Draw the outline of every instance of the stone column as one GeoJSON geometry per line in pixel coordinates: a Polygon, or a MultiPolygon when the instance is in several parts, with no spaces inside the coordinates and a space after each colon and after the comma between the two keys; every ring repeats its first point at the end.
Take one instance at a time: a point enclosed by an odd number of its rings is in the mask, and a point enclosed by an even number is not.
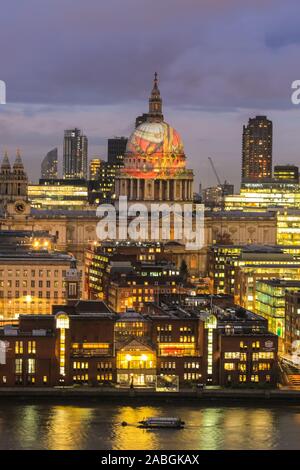
{"type": "Polygon", "coordinates": [[[183,200],[183,180],[180,180],[180,200],[183,200]]]}
{"type": "Polygon", "coordinates": [[[187,180],[183,180],[183,200],[186,201],[188,199],[187,194],[187,180]]]}
{"type": "Polygon", "coordinates": [[[168,179],[166,182],[166,200],[170,200],[170,182],[168,179]]]}
{"type": "Polygon", "coordinates": [[[160,178],[159,183],[159,201],[162,201],[162,184],[163,182],[160,178]]]}
{"type": "Polygon", "coordinates": [[[127,182],[126,187],[126,195],[129,200],[130,194],[130,179],[127,179],[126,184],[127,182]]]}
{"type": "Polygon", "coordinates": [[[133,198],[133,179],[130,179],[130,186],[129,199],[132,200],[133,198]]]}

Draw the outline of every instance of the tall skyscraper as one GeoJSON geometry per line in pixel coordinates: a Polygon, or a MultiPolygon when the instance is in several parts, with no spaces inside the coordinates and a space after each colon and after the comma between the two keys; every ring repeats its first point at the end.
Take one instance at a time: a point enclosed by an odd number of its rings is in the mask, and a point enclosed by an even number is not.
{"type": "Polygon", "coordinates": [[[242,179],[255,179],[264,180],[272,177],[272,121],[268,120],[266,116],[257,116],[254,118],[250,118],[247,126],[243,126],[243,140],[242,163],[242,179]]]}
{"type": "Polygon", "coordinates": [[[88,140],[86,136],[82,134],[81,130],[77,128],[69,130],[65,130],[64,135],[64,143],[63,166],[63,179],[87,179],[87,166],[88,144],[88,140]]]}
{"type": "Polygon", "coordinates": [[[55,148],[50,151],[47,154],[43,160],[41,164],[41,178],[44,179],[57,179],[58,175],[58,150],[59,149],[55,148]]]}
{"type": "Polygon", "coordinates": [[[128,139],[127,138],[122,136],[123,137],[116,137],[108,139],[108,156],[107,160],[110,165],[119,166],[117,167],[122,167],[128,139]]]}

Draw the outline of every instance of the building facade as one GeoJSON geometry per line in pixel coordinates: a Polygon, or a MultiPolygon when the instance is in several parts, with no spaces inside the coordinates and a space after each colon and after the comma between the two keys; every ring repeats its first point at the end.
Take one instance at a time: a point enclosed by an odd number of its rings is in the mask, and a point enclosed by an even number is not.
{"type": "Polygon", "coordinates": [[[26,173],[24,167],[19,150],[18,151],[12,168],[6,152],[3,159],[0,170],[0,207],[6,210],[7,204],[11,203],[15,204],[18,203],[16,206],[16,210],[20,209],[19,213],[23,211],[20,203],[27,200],[28,182],[28,178],[26,173]]]}
{"type": "MultiPolygon", "coordinates": [[[[17,318],[23,314],[49,314],[52,310],[52,305],[63,304],[66,298],[65,282],[72,256],[55,250],[55,241],[48,233],[38,232],[16,232],[2,231],[0,235],[1,246],[0,251],[0,318],[4,320],[17,318]]],[[[80,292],[82,292],[82,286],[80,281],[80,292]]]]}
{"type": "Polygon", "coordinates": [[[112,164],[108,162],[102,162],[102,164],[97,173],[98,173],[97,177],[89,182],[89,200],[90,204],[113,203],[115,198],[115,178],[118,171],[120,167],[119,164],[112,164]]]}
{"type": "Polygon", "coordinates": [[[262,279],[267,279],[280,278],[288,280],[293,280],[300,281],[300,265],[299,260],[292,260],[277,260],[265,262],[249,262],[245,265],[240,263],[235,272],[235,277],[234,290],[235,294],[234,298],[236,303],[244,307],[253,311],[256,311],[256,294],[257,282],[262,279]]]}
{"type": "Polygon", "coordinates": [[[290,181],[295,183],[299,183],[299,167],[295,165],[292,165],[289,164],[285,165],[275,165],[274,168],[274,178],[275,180],[279,180],[290,181]]]}
{"type": "Polygon", "coordinates": [[[261,280],[256,283],[256,295],[255,310],[267,319],[270,331],[277,335],[283,343],[285,336],[285,316],[286,312],[285,299],[287,292],[297,290],[300,288],[300,281],[295,280],[275,279],[268,280],[261,280]]]}
{"type": "Polygon", "coordinates": [[[41,164],[41,179],[57,179],[58,177],[58,150],[59,149],[55,148],[50,151],[47,154],[43,160],[41,164]]]}
{"type": "Polygon", "coordinates": [[[292,247],[296,247],[300,245],[300,210],[294,209],[282,209],[277,211],[277,244],[283,244],[288,245],[292,247]]]}
{"type": "Polygon", "coordinates": [[[77,128],[73,128],[75,129],[65,130],[64,135],[63,160],[63,179],[87,179],[88,175],[87,171],[88,151],[88,140],[86,136],[82,134],[81,130],[77,128]]]}
{"type": "Polygon", "coordinates": [[[299,354],[300,336],[300,289],[297,289],[286,292],[285,313],[285,347],[287,352],[291,354],[299,354]]]}
{"type": "Polygon", "coordinates": [[[80,179],[41,179],[38,184],[28,184],[28,199],[32,208],[48,211],[55,210],[80,210],[84,209],[88,210],[90,208],[88,201],[88,184],[86,180],[80,179]]]}
{"type": "Polygon", "coordinates": [[[247,178],[255,180],[264,180],[272,177],[272,136],[273,132],[272,127],[272,122],[265,116],[257,116],[254,118],[250,118],[247,126],[243,126],[243,141],[242,164],[242,179],[247,178]]]}
{"type": "Polygon", "coordinates": [[[225,211],[235,211],[233,210],[248,212],[254,211],[255,212],[271,210],[275,211],[283,208],[287,208],[291,209],[296,208],[300,209],[300,188],[299,183],[291,180],[270,179],[263,182],[258,180],[254,181],[248,179],[243,182],[241,187],[240,194],[230,195],[225,197],[225,211]]]}
{"type": "Polygon", "coordinates": [[[202,201],[205,207],[212,208],[223,208],[224,204],[224,200],[225,196],[232,195],[234,194],[234,185],[225,182],[224,184],[212,187],[206,188],[201,191],[202,201]]]}
{"type": "Polygon", "coordinates": [[[95,157],[91,159],[89,163],[89,180],[95,180],[99,179],[101,174],[101,170],[105,162],[101,159],[101,158],[95,157]]]}
{"type": "Polygon", "coordinates": [[[110,311],[103,302],[75,301],[68,305],[56,306],[52,315],[33,315],[21,316],[17,326],[4,325],[0,330],[1,361],[0,366],[0,384],[5,387],[26,386],[88,385],[95,386],[106,384],[130,387],[150,387],[157,390],[176,391],[180,387],[188,387],[200,383],[235,387],[240,386],[275,387],[277,382],[277,337],[268,332],[265,319],[239,308],[214,307],[212,312],[200,312],[193,308],[161,303],[149,303],[142,314],[130,310],[120,316],[110,311]]]}
{"type": "Polygon", "coordinates": [[[115,167],[121,168],[124,164],[124,157],[126,152],[126,148],[128,140],[127,137],[122,136],[120,137],[109,138],[108,140],[107,157],[107,162],[112,166],[117,166],[115,167]]]}
{"type": "Polygon", "coordinates": [[[256,244],[244,245],[236,245],[216,244],[209,247],[208,258],[208,273],[210,280],[210,289],[213,294],[234,294],[235,278],[236,271],[239,266],[257,266],[270,264],[271,268],[274,264],[288,261],[299,262],[300,256],[300,246],[280,245],[260,245],[256,244]]]}

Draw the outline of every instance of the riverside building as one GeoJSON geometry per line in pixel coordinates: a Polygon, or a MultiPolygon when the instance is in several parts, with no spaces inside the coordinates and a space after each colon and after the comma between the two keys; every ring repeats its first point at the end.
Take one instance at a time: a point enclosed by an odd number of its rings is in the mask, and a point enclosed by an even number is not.
{"type": "Polygon", "coordinates": [[[194,306],[175,305],[170,302],[148,303],[143,312],[137,312],[132,309],[121,315],[114,313],[102,301],[79,301],[69,295],[73,291],[74,282],[69,274],[66,287],[69,297],[68,305],[55,306],[51,315],[29,315],[20,317],[18,325],[0,327],[0,338],[2,350],[0,368],[0,383],[2,387],[31,386],[83,385],[98,386],[105,384],[129,387],[145,387],[160,391],[175,391],[198,384],[209,384],[236,387],[246,386],[273,387],[277,384],[277,337],[267,330],[267,320],[242,308],[231,305],[208,305],[200,310],[194,306]]]}

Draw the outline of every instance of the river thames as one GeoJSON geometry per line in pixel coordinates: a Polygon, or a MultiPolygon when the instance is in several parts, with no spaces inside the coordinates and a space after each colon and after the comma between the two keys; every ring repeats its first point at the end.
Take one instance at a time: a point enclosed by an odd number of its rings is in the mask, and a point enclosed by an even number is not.
{"type": "Polygon", "coordinates": [[[188,450],[239,449],[300,449],[300,406],[273,406],[267,407],[203,405],[193,403],[182,405],[182,403],[157,403],[148,406],[132,405],[119,405],[113,402],[106,403],[64,404],[47,404],[43,403],[25,404],[7,402],[0,405],[0,449],[39,449],[62,450],[91,449],[112,449],[119,450],[134,449],[188,450]],[[136,423],[147,416],[169,416],[180,416],[187,423],[183,430],[159,430],[151,431],[138,428],[136,423]],[[126,421],[129,425],[122,428],[121,421],[126,421]]]}

